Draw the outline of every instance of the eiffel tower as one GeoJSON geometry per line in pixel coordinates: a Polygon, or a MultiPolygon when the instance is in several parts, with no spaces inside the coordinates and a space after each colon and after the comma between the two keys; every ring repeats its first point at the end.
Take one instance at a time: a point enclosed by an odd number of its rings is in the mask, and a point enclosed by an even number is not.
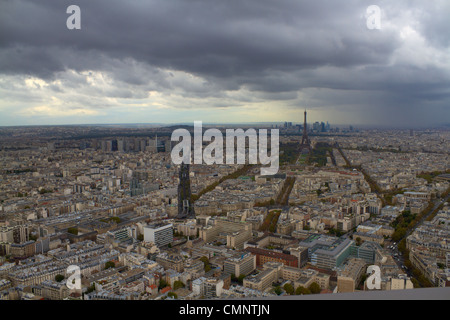
{"type": "Polygon", "coordinates": [[[311,151],[311,146],[309,138],[307,132],[307,114],[306,109],[304,113],[304,118],[303,133],[302,140],[300,146],[300,152],[303,153],[310,153],[311,151]]]}

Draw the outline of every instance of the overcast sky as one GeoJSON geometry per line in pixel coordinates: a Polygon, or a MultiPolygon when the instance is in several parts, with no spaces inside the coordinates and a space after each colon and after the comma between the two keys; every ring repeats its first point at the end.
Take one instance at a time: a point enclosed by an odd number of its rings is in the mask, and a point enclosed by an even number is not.
{"type": "Polygon", "coordinates": [[[0,0],[0,125],[108,123],[169,123],[201,121],[206,122],[262,122],[283,121],[302,122],[303,110],[308,109],[309,121],[328,121],[332,124],[415,126],[450,123],[450,1],[446,0],[313,0],[150,0],[0,0]],[[66,22],[71,15],[65,12],[72,3],[81,8],[81,29],[68,30],[66,22]],[[371,4],[381,8],[380,29],[369,29],[366,23],[373,18],[366,10],[371,4]]]}

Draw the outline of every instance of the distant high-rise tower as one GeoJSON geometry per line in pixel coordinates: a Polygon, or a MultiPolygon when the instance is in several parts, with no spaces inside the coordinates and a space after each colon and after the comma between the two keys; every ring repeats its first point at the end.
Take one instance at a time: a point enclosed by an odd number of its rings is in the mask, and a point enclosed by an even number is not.
{"type": "Polygon", "coordinates": [[[169,139],[167,140],[166,140],[164,145],[165,147],[165,152],[169,152],[168,153],[172,151],[172,147],[171,140],[169,139]]]}
{"type": "Polygon", "coordinates": [[[191,202],[190,175],[189,177],[189,164],[182,163],[180,169],[179,175],[178,196],[178,214],[177,219],[190,219],[195,218],[194,208],[191,202]]]}
{"type": "Polygon", "coordinates": [[[304,119],[303,132],[302,141],[300,145],[300,149],[301,153],[307,153],[311,152],[311,147],[310,142],[307,131],[307,113],[305,109],[304,115],[304,119]]]}

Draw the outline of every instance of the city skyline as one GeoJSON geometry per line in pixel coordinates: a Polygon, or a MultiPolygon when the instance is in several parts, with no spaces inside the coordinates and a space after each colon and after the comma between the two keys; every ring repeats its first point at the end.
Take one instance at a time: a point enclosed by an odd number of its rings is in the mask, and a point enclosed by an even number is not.
{"type": "MultiPolygon", "coordinates": [[[[262,174],[263,158],[256,164],[252,158],[252,144],[237,146],[235,155],[248,154],[248,159],[241,163],[212,163],[207,161],[179,167],[172,157],[178,153],[169,128],[117,127],[9,127],[0,130],[0,300],[107,300],[174,301],[172,311],[178,312],[177,303],[199,303],[204,305],[221,300],[231,308],[238,307],[239,299],[345,299],[349,293],[356,299],[373,298],[369,293],[379,292],[380,297],[406,299],[414,295],[433,300],[428,289],[443,289],[437,298],[448,300],[450,252],[448,247],[450,222],[450,177],[448,145],[450,134],[449,130],[332,130],[325,134],[309,134],[287,122],[281,129],[278,173],[269,175],[262,174]]],[[[194,126],[194,153],[211,153],[210,145],[201,144],[197,151],[194,126]]],[[[314,124],[313,133],[327,128],[314,124]]]]}
{"type": "MultiPolygon", "coordinates": [[[[144,302],[143,315],[215,317],[270,317],[321,311],[310,304],[300,306],[301,300],[407,300],[450,300],[450,65],[449,0],[377,0],[369,0],[128,0],[0,0],[0,301],[12,300],[135,301],[144,302]]],[[[338,310],[328,307],[334,317],[338,310]]]]}
{"type": "Polygon", "coordinates": [[[302,110],[307,109],[310,122],[325,121],[338,125],[376,126],[409,128],[446,125],[450,116],[450,38],[446,30],[450,7],[447,2],[437,1],[430,5],[417,1],[378,1],[380,26],[372,29],[367,25],[372,14],[367,10],[373,3],[366,1],[317,1],[313,3],[302,1],[259,1],[222,3],[215,1],[152,1],[148,2],[90,1],[81,0],[76,3],[80,9],[81,29],[68,29],[66,25],[70,15],[66,11],[72,2],[32,1],[2,2],[0,17],[0,126],[137,123],[192,123],[198,119],[206,123],[280,122],[289,121],[302,123],[302,110]]]}

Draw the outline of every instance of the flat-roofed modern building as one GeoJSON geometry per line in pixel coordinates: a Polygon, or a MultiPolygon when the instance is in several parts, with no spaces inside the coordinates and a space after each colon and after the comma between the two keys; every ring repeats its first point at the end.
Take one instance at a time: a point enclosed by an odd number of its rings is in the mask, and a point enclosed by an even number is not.
{"type": "Polygon", "coordinates": [[[361,278],[364,273],[366,269],[366,262],[364,259],[356,258],[351,258],[347,263],[343,269],[339,272],[337,280],[338,293],[349,292],[354,292],[361,279],[361,278]]]}
{"type": "Polygon", "coordinates": [[[248,275],[256,269],[256,256],[249,253],[241,253],[229,258],[224,261],[224,272],[231,274],[234,274],[237,278],[241,275],[248,275]]]}
{"type": "Polygon", "coordinates": [[[370,241],[366,241],[359,246],[357,246],[353,244],[350,251],[352,257],[363,259],[369,264],[374,264],[382,260],[383,259],[382,248],[378,243],[370,241]]]}
{"type": "Polygon", "coordinates": [[[276,281],[278,272],[277,269],[268,268],[255,275],[244,278],[243,282],[243,286],[252,289],[256,290],[263,291],[270,287],[272,283],[276,281]]]}
{"type": "Polygon", "coordinates": [[[299,267],[299,259],[297,256],[293,255],[288,252],[282,252],[278,251],[259,248],[247,247],[245,250],[256,256],[256,262],[257,266],[261,266],[268,262],[280,262],[288,266],[293,267],[299,267]]]}
{"type": "Polygon", "coordinates": [[[245,242],[250,240],[252,236],[252,224],[250,223],[238,221],[238,222],[227,220],[227,218],[221,217],[217,217],[211,220],[212,224],[207,225],[199,230],[199,237],[206,242],[210,242],[215,240],[222,236],[226,235],[227,247],[230,248],[243,249],[245,242]]]}
{"type": "Polygon", "coordinates": [[[16,258],[23,258],[30,257],[34,255],[36,251],[35,249],[36,249],[35,241],[26,241],[28,242],[20,243],[21,244],[16,243],[12,243],[10,246],[10,250],[11,256],[15,257],[16,258]]]}
{"type": "Polygon", "coordinates": [[[108,231],[107,234],[111,236],[115,241],[121,242],[126,241],[130,239],[132,235],[132,229],[129,227],[124,227],[126,228],[122,228],[114,230],[108,231]]]}
{"type": "Polygon", "coordinates": [[[354,241],[348,238],[340,238],[321,235],[313,235],[300,242],[300,246],[308,248],[308,253],[309,261],[314,267],[330,270],[338,268],[351,254],[351,248],[354,242],[354,241]]]}
{"type": "Polygon", "coordinates": [[[173,242],[173,225],[171,224],[159,223],[155,223],[144,227],[144,242],[153,242],[158,247],[164,246],[169,244],[173,242]]]}

